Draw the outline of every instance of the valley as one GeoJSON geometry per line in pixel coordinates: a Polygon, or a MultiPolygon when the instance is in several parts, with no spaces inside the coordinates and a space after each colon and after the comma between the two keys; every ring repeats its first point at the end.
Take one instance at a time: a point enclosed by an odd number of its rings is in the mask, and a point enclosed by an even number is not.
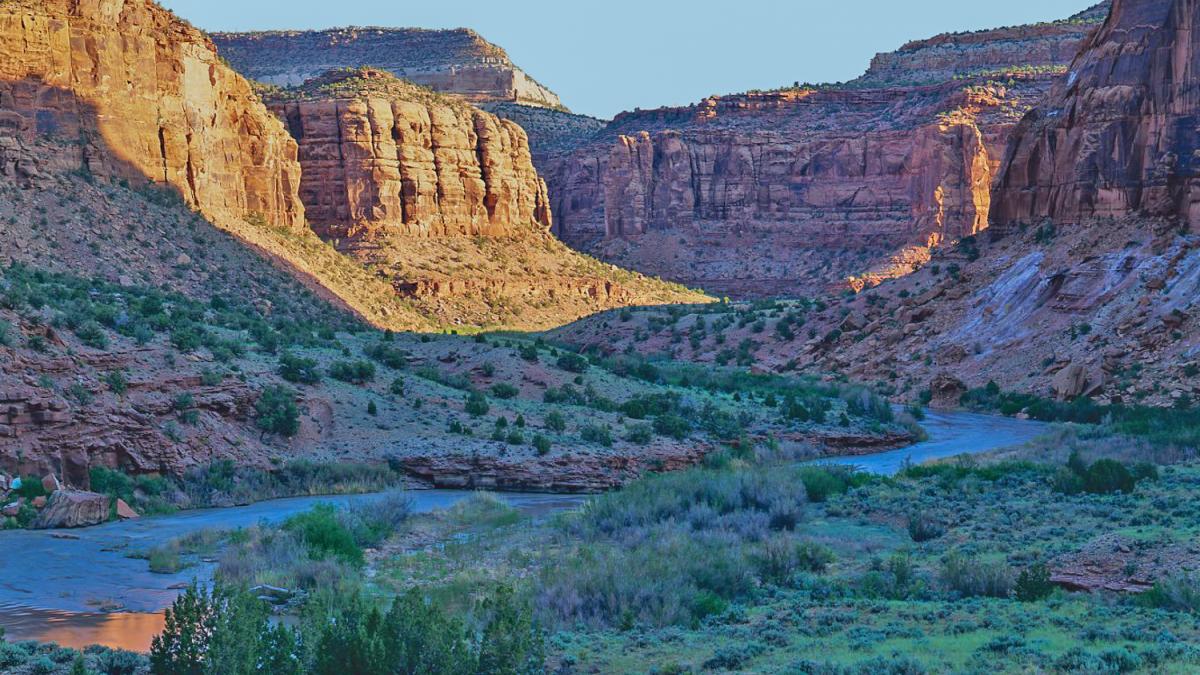
{"type": "Polygon", "coordinates": [[[1197,450],[1200,446],[1200,235],[1196,235],[1200,4],[1192,0],[1106,0],[1051,21],[936,35],[876,54],[861,77],[842,83],[794,83],[595,119],[534,78],[537,51],[508,51],[472,28],[373,27],[207,32],[153,0],[3,0],[0,19],[0,548],[0,674],[173,675],[480,673],[1181,673],[1196,670],[1200,575],[1197,450]]]}

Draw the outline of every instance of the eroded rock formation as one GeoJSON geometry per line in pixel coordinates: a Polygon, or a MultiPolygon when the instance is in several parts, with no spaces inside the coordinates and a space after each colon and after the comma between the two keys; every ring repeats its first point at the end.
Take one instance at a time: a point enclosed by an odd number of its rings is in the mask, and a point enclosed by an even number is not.
{"type": "Polygon", "coordinates": [[[406,237],[511,236],[550,227],[551,219],[546,186],[533,167],[526,135],[519,126],[449,97],[439,96],[376,69],[336,70],[299,88],[274,92],[269,108],[284,120],[300,146],[301,194],[313,227],[323,238],[369,238],[383,230],[406,237]]]}
{"type": "Polygon", "coordinates": [[[993,221],[1005,225],[1049,218],[1060,223],[1077,223],[1090,218],[1133,215],[1176,218],[1193,225],[1200,223],[1200,157],[1195,153],[1200,140],[1196,119],[1200,104],[1200,3],[1188,0],[1114,0],[1110,18],[1089,40],[1046,102],[1022,121],[997,185],[993,221]]]}
{"type": "Polygon", "coordinates": [[[598,135],[575,150],[544,161],[559,234],[570,243],[622,265],[734,295],[796,294],[848,282],[857,289],[910,270],[929,259],[928,248],[975,233],[986,227],[991,204],[990,187],[1011,131],[1026,109],[1038,101],[1105,10],[1101,6],[1066,22],[939,37],[876,58],[869,73],[847,85],[824,87],[800,85],[788,90],[710,98],[694,106],[622,114],[598,135]]]}
{"type": "Polygon", "coordinates": [[[287,228],[303,228],[304,214],[298,195],[299,173],[294,142],[257,99],[246,80],[221,63],[211,42],[201,33],[149,0],[12,0],[0,4],[0,132],[13,174],[19,178],[37,172],[37,162],[141,182],[150,179],[176,187],[186,201],[218,222],[249,217],[287,228]],[[58,141],[58,154],[19,153],[20,147],[46,140],[58,141]]]}
{"type": "Polygon", "coordinates": [[[559,98],[511,62],[505,51],[468,29],[438,30],[351,27],[321,31],[284,31],[253,33],[215,33],[213,38],[224,56],[242,73],[261,82],[283,86],[299,85],[332,69],[372,65],[436,91],[456,94],[474,102],[501,101],[548,107],[561,107],[559,98]]]}

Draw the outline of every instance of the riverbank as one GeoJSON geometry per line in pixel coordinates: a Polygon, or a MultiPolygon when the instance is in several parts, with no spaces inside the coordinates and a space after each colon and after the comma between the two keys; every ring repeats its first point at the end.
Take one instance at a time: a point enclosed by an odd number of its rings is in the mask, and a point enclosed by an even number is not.
{"type": "MultiPolygon", "coordinates": [[[[65,532],[25,531],[0,532],[0,546],[23,553],[19,556],[0,556],[0,626],[8,628],[10,638],[47,639],[75,645],[91,641],[128,648],[145,643],[144,631],[134,628],[128,641],[120,637],[127,626],[141,625],[135,614],[160,612],[177,596],[180,586],[193,580],[210,581],[214,564],[201,563],[172,574],[151,574],[145,560],[128,557],[202,530],[233,530],[264,522],[277,523],[318,503],[329,502],[345,507],[368,503],[379,495],[343,495],[272,500],[239,507],[187,511],[65,532]],[[51,619],[38,628],[41,615],[51,619]]],[[[902,461],[896,453],[923,459],[990,450],[1024,441],[1044,428],[1041,424],[963,413],[930,412],[925,422],[930,439],[901,450],[841,460],[875,473],[893,473],[902,461]]],[[[534,514],[581,504],[582,498],[551,494],[501,493],[498,497],[523,512],[534,514]]],[[[421,513],[449,507],[474,493],[466,490],[410,490],[414,512],[421,513]]]]}

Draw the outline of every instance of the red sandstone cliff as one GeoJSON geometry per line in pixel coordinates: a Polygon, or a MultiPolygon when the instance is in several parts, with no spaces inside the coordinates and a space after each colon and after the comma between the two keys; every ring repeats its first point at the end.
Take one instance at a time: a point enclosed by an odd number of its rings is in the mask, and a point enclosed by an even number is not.
{"type": "Polygon", "coordinates": [[[533,167],[526,135],[519,126],[449,97],[437,96],[380,70],[336,70],[300,88],[277,92],[269,107],[283,120],[299,143],[302,169],[301,194],[314,229],[324,238],[370,238],[382,231],[407,237],[508,236],[549,229],[551,217],[545,184],[533,167]]]}
{"type": "Polygon", "coordinates": [[[1109,20],[1086,44],[1046,102],[1021,122],[994,193],[993,221],[1001,225],[1049,218],[1066,224],[1097,217],[1117,217],[1135,214],[1180,219],[1194,226],[1200,222],[1200,134],[1196,125],[1200,94],[1200,3],[1189,0],[1115,0],[1109,20]]]}
{"type": "Polygon", "coordinates": [[[10,158],[18,156],[14,148],[47,139],[64,142],[63,156],[37,158],[58,168],[85,168],[93,174],[165,182],[178,189],[186,201],[219,223],[256,214],[271,224],[292,228],[304,227],[304,213],[298,194],[300,168],[296,161],[296,146],[279,122],[267,112],[243,78],[221,63],[211,42],[203,34],[149,0],[11,0],[0,4],[0,136],[6,137],[10,158]]]}
{"type": "Polygon", "coordinates": [[[988,224],[991,184],[1011,131],[1024,112],[1039,100],[1103,11],[1101,7],[1070,21],[935,38],[877,58],[868,74],[849,84],[710,98],[694,106],[622,114],[600,134],[579,148],[543,161],[560,236],[570,243],[618,264],[736,296],[807,293],[848,280],[856,288],[905,271],[928,259],[928,247],[978,232],[988,224]]]}
{"type": "MultiPolygon", "coordinates": [[[[986,227],[991,179],[1010,129],[1024,108],[1046,90],[1045,76],[1014,76],[1011,83],[952,83],[905,89],[802,90],[711,99],[695,107],[621,116],[609,127],[611,137],[550,161],[548,176],[559,235],[568,242],[607,257],[624,240],[632,240],[619,262],[646,271],[736,295],[807,292],[871,270],[873,263],[975,233],[986,227]],[[694,232],[683,257],[662,259],[658,240],[668,233],[694,232]],[[637,241],[647,236],[647,252],[639,251],[637,241]]],[[[909,264],[925,258],[918,252],[909,264]]]]}

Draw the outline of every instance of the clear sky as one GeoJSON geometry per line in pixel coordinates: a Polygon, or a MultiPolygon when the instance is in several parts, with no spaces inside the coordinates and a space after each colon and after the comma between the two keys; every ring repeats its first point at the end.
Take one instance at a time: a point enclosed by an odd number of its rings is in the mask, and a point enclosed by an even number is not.
{"type": "Polygon", "coordinates": [[[515,63],[561,96],[566,105],[576,111],[606,118],[626,109],[688,104],[709,95],[804,82],[844,81],[860,75],[876,52],[894,50],[905,42],[949,31],[970,30],[1064,18],[1100,0],[1003,0],[995,3],[964,0],[179,0],[159,0],[203,30],[315,29],[351,25],[404,26],[431,28],[470,27],[506,50],[515,63]]]}

